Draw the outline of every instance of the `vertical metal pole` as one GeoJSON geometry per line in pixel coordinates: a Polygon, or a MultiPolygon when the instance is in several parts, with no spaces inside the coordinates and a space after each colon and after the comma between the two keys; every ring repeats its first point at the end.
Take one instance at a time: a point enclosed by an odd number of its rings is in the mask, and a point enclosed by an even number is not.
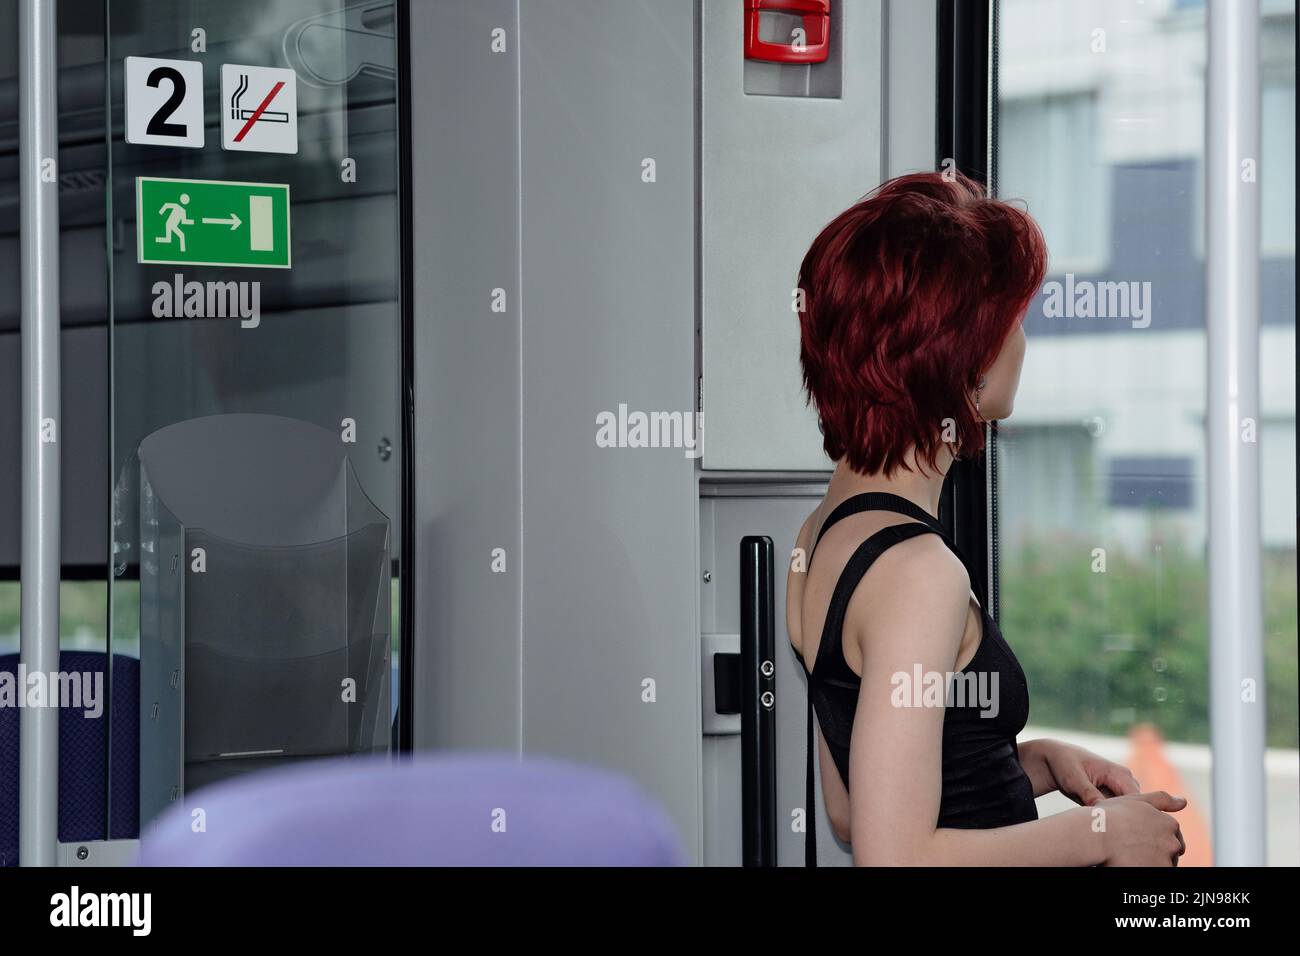
{"type": "MultiPolygon", "coordinates": [[[[19,19],[21,282],[22,312],[22,484],[21,627],[20,663],[25,674],[52,674],[58,670],[59,650],[60,521],[60,386],[56,59],[56,0],[21,0],[19,19]]],[[[20,710],[19,821],[19,860],[22,865],[56,865],[57,853],[58,767],[58,709],[48,705],[20,710]]]]}
{"type": "Polygon", "coordinates": [[[1259,866],[1265,864],[1265,718],[1260,559],[1259,380],[1259,16],[1258,0],[1209,0],[1206,141],[1206,277],[1208,378],[1207,457],[1211,725],[1214,850],[1217,864],[1233,866],[1259,866]]]}

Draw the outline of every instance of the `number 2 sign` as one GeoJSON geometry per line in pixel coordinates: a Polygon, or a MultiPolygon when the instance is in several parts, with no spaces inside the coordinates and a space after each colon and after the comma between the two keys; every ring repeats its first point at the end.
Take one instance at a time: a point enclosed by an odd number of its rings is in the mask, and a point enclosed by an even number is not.
{"type": "Polygon", "coordinates": [[[203,89],[202,65],[199,61],[135,57],[125,57],[126,142],[134,144],[176,146],[200,148],[204,146],[203,89]]]}

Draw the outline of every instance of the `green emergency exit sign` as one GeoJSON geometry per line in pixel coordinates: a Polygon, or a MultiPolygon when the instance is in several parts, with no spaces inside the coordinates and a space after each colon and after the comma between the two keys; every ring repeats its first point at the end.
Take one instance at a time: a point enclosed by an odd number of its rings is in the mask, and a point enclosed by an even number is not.
{"type": "Polygon", "coordinates": [[[289,186],[285,184],[136,177],[138,263],[275,268],[291,268],[289,186]]]}

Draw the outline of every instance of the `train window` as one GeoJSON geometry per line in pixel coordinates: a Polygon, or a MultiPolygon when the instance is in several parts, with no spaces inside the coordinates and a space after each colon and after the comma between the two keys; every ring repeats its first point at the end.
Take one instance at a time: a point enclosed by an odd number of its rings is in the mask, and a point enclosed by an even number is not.
{"type": "MultiPolygon", "coordinates": [[[[1208,835],[1210,812],[1205,446],[1206,385],[1203,277],[1203,123],[1187,120],[1205,111],[1206,10],[1200,2],[1078,10],[1070,4],[1007,0],[1000,4],[996,186],[1001,197],[1023,199],[1043,227],[1051,253],[1048,280],[1025,320],[1030,347],[1014,416],[999,428],[999,509],[1001,612],[1036,694],[1032,722],[1132,765],[1144,788],[1181,789],[1193,802],[1182,825],[1208,835]]],[[[1263,572],[1267,684],[1269,863],[1300,863],[1300,784],[1297,780],[1295,438],[1294,7],[1263,2],[1261,349],[1263,572]]]]}
{"type": "MultiPolygon", "coordinates": [[[[19,647],[20,598],[18,555],[21,506],[16,493],[21,469],[20,455],[15,454],[0,455],[0,489],[14,493],[0,495],[0,656],[17,654],[19,647]]],[[[0,117],[0,275],[5,277],[1,284],[7,289],[16,288],[19,274],[17,154],[17,115],[0,117]]],[[[10,449],[19,447],[20,349],[17,309],[0,310],[0,410],[0,442],[10,449]]],[[[0,86],[16,86],[18,71],[18,34],[16,29],[2,29],[0,33],[0,86]]],[[[0,0],[0,22],[7,27],[17,24],[17,0],[0,0]]]]}
{"type": "MultiPolygon", "coordinates": [[[[107,445],[107,419],[102,398],[106,374],[103,359],[106,342],[103,193],[106,178],[102,112],[84,106],[103,103],[103,3],[92,0],[66,0],[58,5],[58,63],[66,84],[57,163],[61,244],[65,263],[60,271],[63,439],[79,453],[65,456],[62,465],[62,569],[60,587],[60,645],[63,650],[104,654],[107,637],[107,591],[104,572],[107,532],[107,509],[102,467],[107,445]]],[[[0,87],[9,92],[0,117],[0,286],[15,293],[0,299],[0,446],[17,451],[21,446],[20,285],[18,149],[18,30],[0,30],[0,87]]],[[[21,519],[21,455],[0,455],[0,658],[19,653],[21,519]]],[[[0,1],[0,23],[17,26],[19,6],[15,0],[0,1]]]]}
{"type": "MultiPolygon", "coordinates": [[[[1101,146],[1094,130],[1097,108],[1093,92],[1053,93],[1027,87],[1000,103],[998,119],[1000,174],[1005,180],[1020,184],[1020,189],[1039,198],[1035,210],[1056,264],[1084,269],[1100,265],[1104,260],[1109,222],[1108,178],[1096,152],[1101,146]],[[1064,142],[1075,140],[1079,148],[1062,152],[1058,162],[1043,163],[1034,147],[1046,137],[1064,142]]],[[[1010,94],[1017,76],[1003,74],[1003,92],[1010,94]]]]}
{"type": "MultiPolygon", "coordinates": [[[[1293,155],[1296,139],[1296,81],[1293,58],[1288,59],[1281,49],[1270,46],[1268,51],[1275,54],[1261,78],[1261,145],[1264,158],[1293,155]]],[[[1296,183],[1291,171],[1275,160],[1260,169],[1262,195],[1265,199],[1261,209],[1261,252],[1263,256],[1295,261],[1295,201],[1296,183]]],[[[1270,27],[1266,17],[1264,35],[1269,43],[1286,44],[1286,31],[1275,24],[1270,27]]]]}
{"type": "MultiPolygon", "coordinates": [[[[19,588],[18,583],[18,529],[22,519],[22,506],[16,494],[5,494],[0,501],[7,502],[0,506],[0,546],[4,546],[4,557],[0,559],[0,656],[18,653],[19,588]]],[[[0,117],[0,121],[11,123],[0,150],[0,231],[0,273],[16,281],[18,277],[18,171],[17,110],[12,117],[0,117]]],[[[18,414],[19,398],[18,357],[19,353],[17,309],[13,314],[0,313],[0,362],[4,363],[0,378],[0,407],[10,411],[0,412],[0,439],[8,447],[18,447],[18,414]]],[[[0,85],[13,86],[18,83],[18,30],[0,30],[0,85]]],[[[22,466],[17,455],[0,455],[0,481],[6,489],[18,489],[18,476],[22,466]]],[[[18,23],[18,0],[4,0],[0,5],[0,23],[18,23]]],[[[14,281],[5,282],[6,289],[13,289],[14,281]]]]}

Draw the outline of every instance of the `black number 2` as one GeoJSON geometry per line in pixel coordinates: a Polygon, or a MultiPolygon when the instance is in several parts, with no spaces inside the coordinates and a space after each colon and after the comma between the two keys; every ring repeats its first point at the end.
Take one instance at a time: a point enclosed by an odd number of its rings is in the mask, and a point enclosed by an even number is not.
{"type": "Polygon", "coordinates": [[[172,87],[171,94],[147,124],[147,133],[153,135],[185,137],[188,133],[187,125],[177,123],[170,123],[166,121],[176,110],[184,100],[186,88],[184,77],[178,70],[170,67],[159,67],[150,72],[146,82],[148,86],[158,88],[163,80],[171,81],[172,87]]]}

